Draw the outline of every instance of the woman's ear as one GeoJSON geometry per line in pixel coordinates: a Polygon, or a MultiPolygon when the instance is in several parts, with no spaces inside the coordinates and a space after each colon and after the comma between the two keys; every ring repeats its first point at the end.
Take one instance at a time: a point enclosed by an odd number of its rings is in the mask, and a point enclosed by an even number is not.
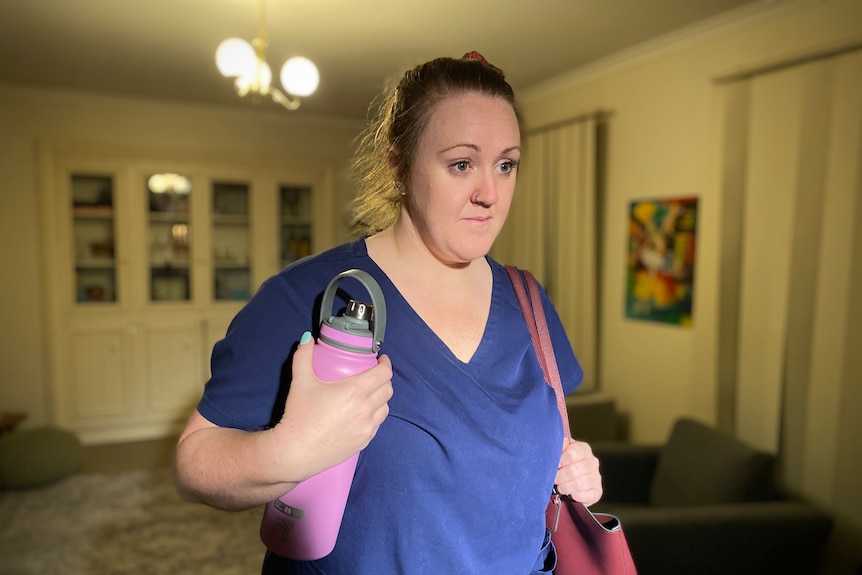
{"type": "Polygon", "coordinates": [[[391,171],[393,182],[401,195],[405,195],[405,183],[403,179],[400,167],[400,156],[396,149],[390,146],[387,156],[388,158],[388,164],[391,171]]]}
{"type": "Polygon", "coordinates": [[[399,159],[400,159],[398,151],[394,147],[390,146],[388,150],[387,155],[388,162],[390,169],[392,169],[394,178],[397,179],[400,177],[398,165],[399,167],[399,159]]]}

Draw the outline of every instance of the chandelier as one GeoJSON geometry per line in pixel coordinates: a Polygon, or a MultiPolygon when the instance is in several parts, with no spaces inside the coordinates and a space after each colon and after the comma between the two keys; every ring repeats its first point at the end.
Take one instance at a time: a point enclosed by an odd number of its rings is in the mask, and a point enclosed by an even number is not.
{"type": "Polygon", "coordinates": [[[265,58],[265,52],[268,45],[265,14],[266,0],[260,0],[260,27],[258,35],[251,43],[239,38],[229,38],[220,43],[216,51],[216,65],[223,76],[235,79],[234,84],[237,95],[241,97],[250,96],[256,102],[262,96],[269,96],[276,102],[289,110],[299,109],[301,98],[313,94],[319,84],[319,71],[311,60],[299,56],[288,59],[281,68],[280,77],[284,92],[271,85],[272,71],[265,58]]]}

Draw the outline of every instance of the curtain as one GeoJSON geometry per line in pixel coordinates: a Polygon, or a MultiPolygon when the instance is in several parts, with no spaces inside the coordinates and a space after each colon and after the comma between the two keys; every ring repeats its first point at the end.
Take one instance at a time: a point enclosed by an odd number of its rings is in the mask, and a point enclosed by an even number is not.
{"type": "Polygon", "coordinates": [[[720,278],[722,288],[718,344],[719,423],[752,445],[780,455],[784,485],[829,505],[842,498],[840,487],[862,468],[857,442],[862,433],[860,381],[862,377],[859,334],[862,313],[858,295],[862,294],[862,75],[862,51],[856,51],[738,80],[722,86],[724,123],[720,278]]]}
{"type": "Polygon", "coordinates": [[[597,168],[597,151],[602,117],[598,114],[574,119],[556,126],[527,133],[522,145],[523,150],[515,197],[506,225],[491,253],[496,260],[530,270],[545,287],[561,318],[577,356],[586,372],[582,390],[596,389],[598,380],[598,287],[599,281],[598,226],[599,218],[597,168]]]}

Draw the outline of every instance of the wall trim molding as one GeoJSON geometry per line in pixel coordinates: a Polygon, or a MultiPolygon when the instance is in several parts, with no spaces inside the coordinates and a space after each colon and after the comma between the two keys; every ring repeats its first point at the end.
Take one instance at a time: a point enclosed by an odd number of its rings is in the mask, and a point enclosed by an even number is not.
{"type": "Polygon", "coordinates": [[[840,56],[857,51],[862,50],[862,37],[855,37],[815,49],[809,49],[799,53],[758,65],[752,66],[744,70],[718,76],[713,81],[719,85],[740,81],[748,80],[761,75],[777,72],[800,65],[806,64],[821,60],[840,56]]]}
{"type": "Polygon", "coordinates": [[[735,31],[783,18],[816,5],[826,4],[829,0],[760,0],[691,25],[595,61],[528,88],[519,91],[518,98],[520,104],[526,104],[565,92],[581,85],[595,81],[605,76],[631,68],[709,41],[735,31]]]}

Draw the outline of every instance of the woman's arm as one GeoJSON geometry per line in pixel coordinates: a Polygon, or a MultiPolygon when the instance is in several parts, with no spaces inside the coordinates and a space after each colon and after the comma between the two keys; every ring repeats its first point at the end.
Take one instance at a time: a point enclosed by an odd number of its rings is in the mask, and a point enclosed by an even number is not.
{"type": "Polygon", "coordinates": [[[368,445],[388,413],[388,400],[392,397],[391,365],[387,356],[381,356],[374,368],[336,382],[324,382],[312,375],[311,360],[314,346],[307,341],[298,347],[293,359],[293,378],[281,421],[271,429],[251,432],[217,426],[196,411],[189,420],[177,444],[175,475],[177,490],[184,499],[226,510],[239,510],[269,502],[289,491],[299,482],[341,462],[368,445]]]}
{"type": "Polygon", "coordinates": [[[278,457],[273,457],[275,453],[287,451],[280,445],[274,429],[252,432],[216,426],[196,411],[189,420],[177,444],[175,474],[176,487],[182,498],[188,501],[202,503],[225,510],[239,510],[255,506],[275,499],[292,489],[296,482],[281,481],[282,474],[278,470],[278,461],[290,458],[283,453],[278,457]]]}

